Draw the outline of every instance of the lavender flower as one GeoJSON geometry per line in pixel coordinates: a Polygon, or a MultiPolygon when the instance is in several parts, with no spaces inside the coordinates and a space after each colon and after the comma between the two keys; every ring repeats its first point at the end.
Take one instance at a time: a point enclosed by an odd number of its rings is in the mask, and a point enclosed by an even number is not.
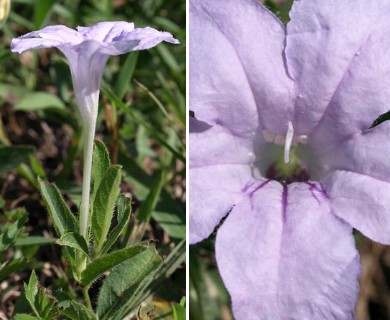
{"type": "Polygon", "coordinates": [[[295,0],[290,14],[291,20],[286,27],[270,12],[255,0],[195,0],[190,2],[190,107],[196,115],[190,122],[190,243],[196,243],[208,237],[224,216],[228,216],[217,232],[216,254],[219,270],[232,299],[232,307],[236,319],[353,319],[358,294],[359,260],[352,233],[354,227],[376,242],[390,244],[390,138],[390,125],[387,121],[371,129],[373,121],[390,108],[390,39],[388,35],[390,3],[364,0],[350,1],[295,0]]]}
{"type": "Polygon", "coordinates": [[[111,55],[119,55],[133,51],[149,49],[164,41],[175,44],[180,43],[170,33],[158,31],[152,28],[134,28],[134,23],[122,22],[102,22],[90,27],[78,27],[77,31],[61,25],[49,26],[38,31],[34,31],[12,40],[11,51],[21,53],[30,49],[56,47],[62,51],[69,62],[75,95],[85,128],[84,170],[83,187],[80,218],[80,233],[86,238],[88,226],[88,217],[93,143],[98,107],[98,99],[104,66],[111,55]]]}

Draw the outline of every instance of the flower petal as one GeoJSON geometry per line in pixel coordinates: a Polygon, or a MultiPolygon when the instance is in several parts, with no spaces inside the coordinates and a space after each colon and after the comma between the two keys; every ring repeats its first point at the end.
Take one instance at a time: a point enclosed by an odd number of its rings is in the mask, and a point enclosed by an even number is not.
{"type": "Polygon", "coordinates": [[[276,134],[285,134],[288,121],[292,118],[293,106],[291,98],[293,90],[293,82],[288,77],[284,68],[283,55],[285,31],[280,21],[257,1],[251,0],[240,1],[230,0],[218,0],[214,1],[200,0],[190,2],[190,31],[190,108],[195,111],[195,117],[211,124],[218,123],[228,127],[233,127],[241,121],[259,121],[256,113],[260,112],[262,126],[267,128],[276,134]]]}
{"type": "Polygon", "coordinates": [[[261,181],[255,182],[252,176],[251,169],[248,165],[227,164],[223,165],[206,166],[190,169],[189,176],[191,183],[189,190],[189,215],[190,219],[189,224],[189,242],[192,244],[200,241],[208,237],[221,220],[230,210],[235,205],[240,202],[245,192],[253,188],[262,183],[261,181]]]}
{"type": "Polygon", "coordinates": [[[87,39],[93,40],[101,42],[110,42],[117,37],[121,36],[125,32],[130,32],[134,30],[134,23],[132,23],[121,21],[115,21],[111,22],[101,22],[89,27],[77,27],[78,32],[84,36],[87,39]]]}
{"type": "MultiPolygon", "coordinates": [[[[388,97],[389,90],[388,79],[383,85],[379,82],[385,78],[388,69],[389,39],[385,39],[388,33],[389,27],[388,17],[390,13],[390,3],[386,1],[382,2],[376,2],[363,0],[348,1],[299,0],[294,2],[290,15],[291,20],[287,27],[286,54],[287,64],[289,72],[296,81],[299,94],[296,104],[298,119],[296,125],[298,132],[309,132],[318,124],[328,106],[336,93],[340,92],[339,99],[331,104],[335,113],[345,113],[343,120],[337,120],[336,127],[340,128],[346,123],[349,127],[348,116],[352,115],[352,131],[357,126],[361,126],[379,116],[378,110],[383,110],[385,101],[381,100],[384,95],[388,97]],[[380,93],[381,88],[385,88],[384,94],[380,93]],[[380,86],[375,90],[375,85],[380,86]],[[384,44],[379,43],[384,40],[384,44]]],[[[336,120],[330,115],[326,129],[330,129],[330,124],[336,120]]]]}
{"type": "Polygon", "coordinates": [[[65,44],[76,44],[82,42],[82,37],[74,30],[62,25],[57,25],[53,26],[48,26],[40,30],[31,32],[24,35],[18,38],[13,39],[11,45],[11,51],[21,53],[27,50],[39,48],[47,48],[54,47],[65,44]]]}
{"type": "Polygon", "coordinates": [[[338,142],[336,146],[330,143],[330,148],[320,144],[315,148],[315,154],[319,157],[323,167],[324,174],[334,170],[343,170],[352,171],[373,177],[385,181],[390,182],[390,168],[389,164],[390,154],[390,122],[384,122],[378,126],[362,132],[361,131],[338,142]]]}
{"type": "Polygon", "coordinates": [[[390,183],[357,173],[339,170],[331,174],[322,181],[330,198],[332,211],[337,215],[371,239],[381,243],[390,244],[390,200],[389,196],[390,192],[390,183]]]}
{"type": "Polygon", "coordinates": [[[318,184],[290,184],[286,190],[276,182],[271,182],[244,200],[233,209],[217,233],[216,248],[217,263],[224,282],[231,295],[235,319],[308,319],[312,320],[335,319],[353,319],[354,309],[358,294],[358,278],[360,270],[358,254],[355,248],[351,227],[333,215],[330,211],[329,203],[318,184]]]}
{"type": "Polygon", "coordinates": [[[390,31],[390,25],[386,28],[381,28],[372,32],[351,61],[347,71],[344,75],[320,123],[312,136],[317,144],[328,145],[337,144],[342,139],[361,131],[368,129],[379,116],[390,109],[390,79],[389,75],[390,71],[390,38],[387,36],[390,31]]]}
{"type": "Polygon", "coordinates": [[[162,32],[152,28],[148,27],[144,28],[137,28],[130,32],[124,32],[119,36],[115,38],[102,50],[105,54],[114,55],[118,55],[132,51],[144,50],[149,49],[155,46],[164,41],[174,44],[179,44],[179,41],[172,36],[169,32],[162,32]]]}
{"type": "Polygon", "coordinates": [[[189,142],[190,168],[209,165],[228,164],[254,164],[256,160],[254,150],[259,149],[264,142],[261,135],[255,136],[254,130],[249,128],[245,128],[238,134],[234,132],[234,129],[230,130],[220,125],[215,125],[211,126],[194,118],[190,118],[189,124],[190,130],[189,142]]]}

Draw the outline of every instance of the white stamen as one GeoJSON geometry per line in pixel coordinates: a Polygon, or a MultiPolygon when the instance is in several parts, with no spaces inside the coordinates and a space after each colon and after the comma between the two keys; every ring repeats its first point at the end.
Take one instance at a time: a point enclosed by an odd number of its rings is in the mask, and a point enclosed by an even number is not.
{"type": "Polygon", "coordinates": [[[288,128],[285,140],[284,149],[284,162],[287,164],[289,161],[289,154],[292,142],[294,135],[294,129],[291,121],[289,121],[288,124],[288,128]]]}

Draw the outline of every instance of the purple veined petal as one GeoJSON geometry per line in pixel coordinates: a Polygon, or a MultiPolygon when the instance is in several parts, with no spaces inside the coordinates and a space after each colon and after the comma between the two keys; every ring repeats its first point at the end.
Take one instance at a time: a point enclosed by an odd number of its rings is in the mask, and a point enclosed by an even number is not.
{"type": "Polygon", "coordinates": [[[246,193],[264,182],[260,181],[254,181],[251,170],[250,165],[229,164],[224,165],[204,166],[203,167],[191,168],[189,172],[189,178],[191,182],[189,189],[189,240],[190,244],[196,243],[208,237],[224,216],[239,202],[246,193]]]}
{"type": "Polygon", "coordinates": [[[190,109],[195,112],[195,117],[211,124],[217,123],[223,126],[238,129],[248,122],[259,123],[264,127],[269,125],[274,133],[284,132],[292,110],[292,103],[290,99],[292,89],[292,81],[288,78],[284,67],[282,54],[285,34],[284,27],[277,18],[256,1],[208,1],[199,0],[190,2],[190,109]]]}
{"type": "Polygon", "coordinates": [[[231,296],[234,315],[236,320],[257,319],[263,320],[302,319],[318,320],[329,319],[353,319],[355,306],[358,295],[358,279],[360,272],[359,258],[355,246],[351,227],[331,213],[328,201],[318,184],[297,183],[289,185],[286,192],[278,182],[270,182],[237,205],[233,209],[217,233],[216,246],[217,263],[224,282],[231,296]]]}
{"type": "Polygon", "coordinates": [[[263,179],[254,182],[255,177],[259,178],[260,174],[254,164],[256,160],[254,150],[261,147],[261,143],[252,135],[253,129],[241,136],[226,128],[219,125],[210,126],[210,125],[190,117],[189,126],[189,153],[190,177],[191,185],[189,189],[190,233],[190,242],[194,243],[204,239],[212,232],[215,227],[234,205],[238,203],[248,189],[262,183],[263,179]]]}
{"type": "MultiPolygon", "coordinates": [[[[352,126],[351,130],[363,125],[364,120],[369,121],[380,114],[376,111],[384,109],[384,102],[379,100],[384,95],[374,88],[374,84],[381,86],[380,82],[385,76],[388,64],[388,49],[378,53],[388,46],[389,40],[385,38],[389,29],[388,17],[390,13],[390,3],[360,0],[354,1],[339,1],[301,0],[295,1],[290,12],[291,21],[287,24],[286,53],[286,61],[289,72],[295,80],[299,94],[296,103],[296,114],[299,115],[295,122],[298,131],[307,133],[315,128],[321,119],[339,87],[343,86],[338,100],[332,103],[335,115],[339,112],[344,113],[345,117],[337,120],[336,127],[342,130],[343,122],[352,114],[351,122],[347,126],[352,126]],[[367,108],[362,115],[356,109],[362,107],[367,108]],[[380,38],[375,34],[381,34],[385,44],[379,44],[380,38]],[[348,81],[352,81],[358,87],[348,86],[348,81]],[[383,61],[385,67],[382,73],[380,69],[383,61]],[[369,118],[364,118],[367,113],[369,118]]],[[[330,129],[331,123],[334,119],[330,115],[325,131],[330,129]]],[[[387,87],[384,92],[389,92],[388,85],[388,78],[383,87],[387,87]]]]}
{"type": "Polygon", "coordinates": [[[101,42],[105,42],[109,43],[110,42],[117,37],[121,36],[122,33],[127,32],[132,32],[134,29],[134,23],[127,22],[121,21],[114,21],[110,22],[101,22],[89,27],[80,27],[82,26],[77,27],[77,31],[84,37],[87,39],[101,42]]]}
{"type": "Polygon", "coordinates": [[[330,198],[332,211],[342,219],[371,239],[375,241],[389,245],[390,243],[390,216],[389,212],[390,204],[390,183],[361,174],[353,172],[339,170],[332,173],[325,177],[322,182],[326,188],[328,194],[330,198]]]}
{"type": "MultiPolygon", "coordinates": [[[[323,171],[323,175],[336,170],[343,170],[356,172],[365,175],[373,177],[380,180],[390,182],[390,168],[389,164],[390,154],[390,122],[386,121],[378,126],[364,131],[356,133],[343,139],[340,139],[337,144],[334,143],[327,147],[325,143],[318,143],[318,146],[313,146],[315,153],[322,163],[323,171]]],[[[327,140],[324,136],[323,140],[327,140]]]]}

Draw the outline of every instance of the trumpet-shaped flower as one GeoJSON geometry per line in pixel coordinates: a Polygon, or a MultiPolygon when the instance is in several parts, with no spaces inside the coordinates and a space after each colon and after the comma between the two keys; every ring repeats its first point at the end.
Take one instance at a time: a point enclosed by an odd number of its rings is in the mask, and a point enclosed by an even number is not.
{"type": "Polygon", "coordinates": [[[372,128],[373,121],[388,110],[390,105],[390,44],[389,1],[345,0],[341,1],[295,0],[290,14],[291,20],[286,27],[270,12],[256,0],[195,0],[190,2],[190,107],[196,116],[190,119],[190,243],[196,243],[209,236],[215,227],[226,217],[216,234],[216,256],[219,270],[232,299],[232,307],[236,319],[353,319],[358,292],[359,260],[352,233],[353,227],[375,241],[390,245],[390,122],[372,128]]]}
{"type": "Polygon", "coordinates": [[[149,27],[143,28],[134,28],[134,23],[122,22],[102,22],[90,27],[78,27],[77,31],[62,25],[48,26],[38,31],[34,31],[12,40],[11,51],[21,53],[30,49],[56,47],[61,50],[69,62],[75,95],[85,128],[84,170],[83,187],[80,218],[80,232],[85,238],[87,235],[88,214],[93,144],[98,107],[98,101],[101,81],[103,74],[103,69],[110,55],[119,55],[133,51],[149,49],[164,41],[176,44],[180,43],[167,32],[161,32],[149,27]]]}
{"type": "Polygon", "coordinates": [[[103,69],[109,57],[113,55],[119,55],[133,51],[149,49],[164,41],[177,44],[178,42],[169,32],[161,32],[149,27],[145,28],[134,28],[134,23],[122,22],[102,22],[90,27],[78,27],[77,31],[62,25],[50,26],[44,28],[38,31],[34,31],[13,40],[11,44],[11,51],[20,53],[31,49],[56,47],[63,52],[67,59],[70,66],[75,94],[82,117],[85,121],[97,113],[99,91],[103,73],[103,69]]]}

